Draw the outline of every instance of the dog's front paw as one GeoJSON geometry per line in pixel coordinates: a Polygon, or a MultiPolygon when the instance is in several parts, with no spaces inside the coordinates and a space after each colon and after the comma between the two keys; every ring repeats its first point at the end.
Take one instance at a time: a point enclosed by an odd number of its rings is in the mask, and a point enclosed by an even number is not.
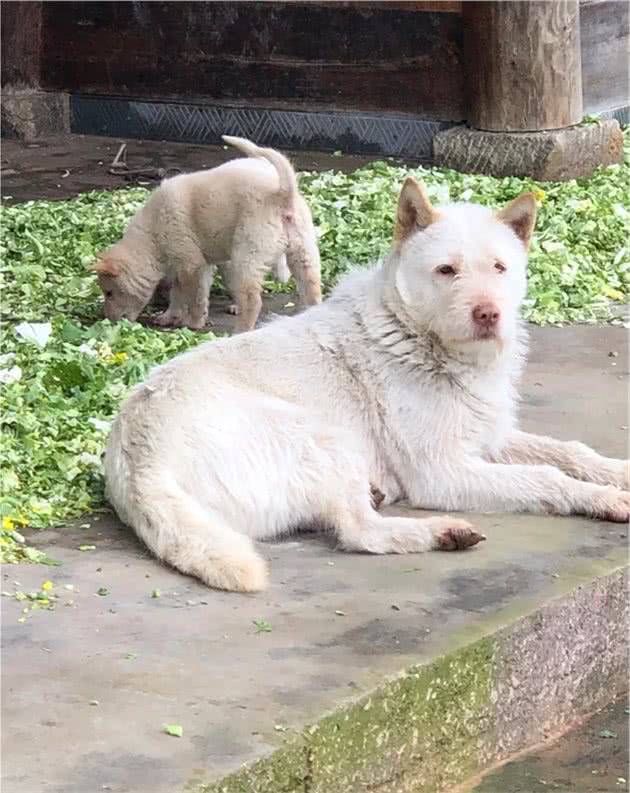
{"type": "Polygon", "coordinates": [[[630,461],[626,460],[615,460],[615,465],[612,473],[611,484],[625,491],[630,491],[630,461]]]}
{"type": "Polygon", "coordinates": [[[612,486],[626,491],[630,490],[630,462],[627,460],[608,458],[600,458],[593,468],[591,474],[584,481],[590,481],[605,486],[612,486]]]}
{"type": "Polygon", "coordinates": [[[588,514],[597,519],[621,523],[627,523],[630,519],[630,492],[613,487],[602,488],[603,492],[597,494],[592,500],[588,514]]]}
{"type": "Polygon", "coordinates": [[[434,546],[437,550],[450,551],[462,550],[475,545],[486,540],[486,536],[478,532],[474,526],[463,520],[450,518],[445,518],[445,527],[435,530],[434,535],[434,546]]]}

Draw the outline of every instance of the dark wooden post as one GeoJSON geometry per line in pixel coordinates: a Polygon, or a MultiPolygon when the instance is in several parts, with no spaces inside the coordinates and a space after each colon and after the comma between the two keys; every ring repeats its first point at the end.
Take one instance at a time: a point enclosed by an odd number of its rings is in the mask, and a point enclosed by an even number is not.
{"type": "Polygon", "coordinates": [[[2,48],[1,62],[2,70],[2,85],[37,88],[40,83],[42,25],[42,2],[20,2],[2,2],[1,44],[2,48]]]}
{"type": "Polygon", "coordinates": [[[469,0],[463,4],[465,70],[468,87],[468,124],[475,129],[494,131],[534,131],[558,129],[578,124],[583,118],[582,97],[579,4],[578,0],[469,0]]]}
{"type": "Polygon", "coordinates": [[[2,2],[1,42],[2,46],[1,60],[3,97],[0,124],[2,134],[27,140],[33,140],[50,135],[67,134],[70,130],[69,98],[67,94],[59,92],[45,92],[41,90],[42,48],[44,17],[43,2],[2,2]]]}

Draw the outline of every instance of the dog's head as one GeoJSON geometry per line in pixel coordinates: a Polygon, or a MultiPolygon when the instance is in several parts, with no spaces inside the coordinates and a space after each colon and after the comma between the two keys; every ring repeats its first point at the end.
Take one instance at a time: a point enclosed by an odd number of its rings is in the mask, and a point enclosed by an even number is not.
{"type": "Polygon", "coordinates": [[[114,249],[98,254],[97,261],[91,268],[97,275],[99,284],[104,296],[104,314],[107,319],[114,321],[125,319],[134,322],[148,303],[155,289],[156,283],[155,278],[147,279],[138,277],[132,262],[123,252],[114,249]]]}
{"type": "Polygon", "coordinates": [[[422,186],[409,176],[403,186],[398,203],[393,260],[395,287],[409,317],[421,327],[433,331],[447,347],[456,347],[492,343],[502,344],[515,336],[520,306],[526,291],[527,252],[536,216],[536,203],[532,194],[523,194],[500,211],[469,204],[453,204],[437,209],[432,206],[422,186]]]}

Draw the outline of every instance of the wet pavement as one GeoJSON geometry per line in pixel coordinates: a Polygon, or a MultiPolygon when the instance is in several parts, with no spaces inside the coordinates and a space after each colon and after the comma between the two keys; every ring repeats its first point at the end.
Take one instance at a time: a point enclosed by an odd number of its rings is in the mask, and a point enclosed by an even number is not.
{"type": "Polygon", "coordinates": [[[600,711],[581,725],[553,743],[504,766],[488,776],[469,793],[614,793],[628,790],[630,777],[628,743],[628,699],[624,698],[600,711]]]}
{"type": "MultiPolygon", "coordinates": [[[[71,135],[29,143],[3,138],[0,156],[0,174],[4,203],[16,203],[36,199],[61,200],[90,190],[119,189],[133,185],[154,186],[162,178],[157,171],[162,168],[169,175],[214,167],[240,154],[228,146],[195,145],[162,141],[129,140],[95,136],[71,135]],[[127,143],[126,160],[130,175],[117,175],[109,172],[122,143],[127,143]]],[[[362,156],[300,151],[287,153],[298,171],[334,169],[349,172],[380,158],[362,156]]]]}

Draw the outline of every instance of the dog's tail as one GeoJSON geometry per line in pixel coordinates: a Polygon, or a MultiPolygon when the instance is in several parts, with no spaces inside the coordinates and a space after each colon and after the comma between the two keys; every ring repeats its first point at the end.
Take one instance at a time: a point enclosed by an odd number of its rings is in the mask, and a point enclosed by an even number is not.
{"type": "Polygon", "coordinates": [[[266,564],[256,551],[250,537],[231,528],[219,511],[207,509],[173,479],[168,470],[138,475],[131,470],[121,444],[123,429],[117,421],[112,429],[105,461],[106,492],[108,498],[123,521],[130,525],[156,556],[185,574],[196,577],[210,587],[231,591],[252,592],[264,589],[267,581],[266,564]]]}
{"type": "Polygon", "coordinates": [[[185,574],[196,577],[212,588],[231,591],[253,592],[265,589],[267,582],[267,571],[265,562],[257,552],[251,538],[229,527],[220,514],[209,511],[196,502],[193,497],[171,482],[152,503],[145,501],[140,512],[136,512],[135,530],[157,557],[185,574]]]}
{"type": "Polygon", "coordinates": [[[277,171],[279,179],[279,193],[288,206],[292,206],[298,193],[298,186],[296,174],[289,160],[277,150],[270,148],[263,148],[244,138],[223,135],[222,139],[228,144],[234,147],[249,157],[253,157],[265,159],[271,163],[277,171]]]}

